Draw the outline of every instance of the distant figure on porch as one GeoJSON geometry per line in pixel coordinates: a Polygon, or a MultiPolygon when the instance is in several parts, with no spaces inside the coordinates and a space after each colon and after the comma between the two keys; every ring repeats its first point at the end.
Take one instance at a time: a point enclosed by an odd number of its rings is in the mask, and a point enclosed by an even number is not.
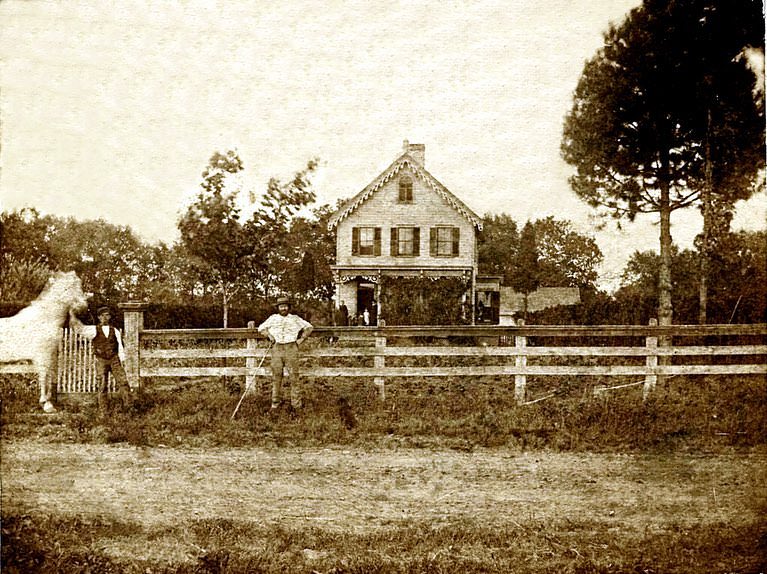
{"type": "Polygon", "coordinates": [[[100,378],[97,399],[100,412],[105,415],[109,409],[109,399],[108,390],[109,374],[112,373],[117,389],[124,401],[131,391],[123,365],[125,354],[120,330],[111,325],[111,312],[108,306],[102,306],[97,311],[98,325],[84,325],[70,312],[70,328],[80,336],[92,339],[93,352],[97,363],[97,372],[100,378]]]}
{"type": "Polygon", "coordinates": [[[348,326],[349,322],[349,313],[348,308],[343,300],[342,300],[338,309],[337,315],[336,326],[348,326]]]}
{"type": "Polygon", "coordinates": [[[369,324],[373,326],[377,325],[377,313],[378,305],[377,303],[374,299],[371,303],[369,324]]]}

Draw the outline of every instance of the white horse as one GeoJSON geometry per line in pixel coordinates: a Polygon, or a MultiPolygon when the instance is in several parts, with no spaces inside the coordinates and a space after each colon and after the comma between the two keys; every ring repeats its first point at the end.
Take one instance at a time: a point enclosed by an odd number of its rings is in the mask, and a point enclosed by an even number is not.
{"type": "Polygon", "coordinates": [[[30,305],[11,317],[0,319],[0,362],[32,361],[37,374],[40,388],[40,402],[45,412],[56,412],[53,403],[55,396],[57,354],[62,327],[69,312],[84,310],[87,306],[87,300],[79,278],[74,272],[56,272],[49,280],[47,285],[42,292],[30,305]]]}

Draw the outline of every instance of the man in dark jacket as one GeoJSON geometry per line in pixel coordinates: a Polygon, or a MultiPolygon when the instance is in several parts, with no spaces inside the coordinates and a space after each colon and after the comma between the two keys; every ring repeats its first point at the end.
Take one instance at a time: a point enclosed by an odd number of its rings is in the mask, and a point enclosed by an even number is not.
{"type": "Polygon", "coordinates": [[[70,316],[70,325],[74,331],[82,336],[92,339],[93,352],[97,363],[97,372],[100,377],[98,393],[98,405],[101,412],[105,413],[108,409],[108,389],[109,373],[111,372],[115,382],[116,390],[125,395],[130,393],[130,389],[122,363],[125,359],[124,350],[120,331],[111,325],[111,313],[109,308],[104,306],[97,309],[98,325],[84,325],[70,316]]]}

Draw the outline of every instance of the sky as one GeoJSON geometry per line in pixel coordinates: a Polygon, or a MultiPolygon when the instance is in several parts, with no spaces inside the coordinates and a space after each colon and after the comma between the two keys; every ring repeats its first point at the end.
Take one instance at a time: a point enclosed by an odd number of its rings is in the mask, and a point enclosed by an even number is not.
{"type": "MultiPolygon", "coordinates": [[[[658,250],[657,215],[648,215],[618,231],[613,225],[600,230],[591,210],[571,190],[566,180],[573,171],[560,157],[562,126],[585,61],[594,56],[611,21],[617,25],[640,0],[325,2],[298,0],[282,2],[37,1],[5,0],[0,5],[0,211],[33,207],[42,213],[128,225],[145,241],[171,243],[179,237],[175,222],[199,190],[202,172],[214,151],[237,150],[246,168],[237,181],[246,215],[249,194],[262,192],[271,176],[286,180],[315,156],[322,164],[313,180],[318,206],[357,194],[401,153],[403,140],[426,144],[425,168],[478,214],[507,213],[519,223],[548,216],[571,220],[577,231],[594,237],[605,256],[599,284],[614,289],[625,263],[635,250],[658,250]]],[[[763,193],[738,206],[734,229],[767,228],[767,198],[763,193]]],[[[689,209],[672,217],[672,238],[687,248],[702,226],[698,211],[689,209]]]]}

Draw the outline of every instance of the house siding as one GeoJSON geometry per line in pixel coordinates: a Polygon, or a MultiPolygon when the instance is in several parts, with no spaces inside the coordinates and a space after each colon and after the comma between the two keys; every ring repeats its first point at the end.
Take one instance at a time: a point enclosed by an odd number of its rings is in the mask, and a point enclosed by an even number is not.
{"type": "Polygon", "coordinates": [[[395,266],[404,268],[411,267],[474,267],[475,257],[475,234],[474,225],[459,213],[444,199],[407,168],[403,168],[398,175],[392,178],[337,226],[336,247],[336,265],[346,267],[395,266]],[[460,228],[459,256],[455,257],[431,257],[430,252],[430,237],[429,228],[443,226],[460,228]],[[392,256],[390,249],[390,231],[392,227],[420,227],[420,256],[392,256]],[[352,256],[352,227],[381,227],[381,256],[352,256]],[[407,175],[413,180],[413,203],[399,203],[399,174],[407,175]]]}

